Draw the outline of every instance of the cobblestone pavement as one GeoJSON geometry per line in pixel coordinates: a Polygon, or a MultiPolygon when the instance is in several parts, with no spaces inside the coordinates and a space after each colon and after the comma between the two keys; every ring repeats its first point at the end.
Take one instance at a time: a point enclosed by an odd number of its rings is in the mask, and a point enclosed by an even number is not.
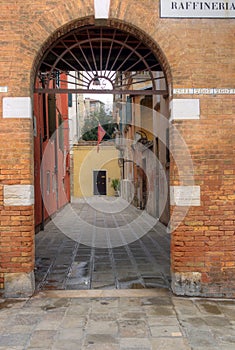
{"type": "Polygon", "coordinates": [[[112,289],[164,287],[169,289],[170,283],[170,237],[165,227],[143,211],[136,209],[120,198],[91,198],[67,206],[50,222],[45,227],[45,231],[39,232],[36,236],[36,268],[35,273],[37,290],[66,289],[82,290],[87,289],[112,289]]]}
{"type": "Polygon", "coordinates": [[[96,202],[80,202],[64,208],[46,227],[44,232],[40,232],[36,237],[37,265],[36,273],[37,291],[34,296],[28,299],[0,299],[0,350],[151,350],[235,350],[235,300],[221,300],[190,298],[181,298],[173,296],[169,288],[169,236],[163,226],[155,222],[145,213],[130,206],[122,210],[124,203],[112,201],[108,203],[96,202]],[[124,244],[120,245],[121,240],[124,244]]]}
{"type": "Polygon", "coordinates": [[[216,300],[173,297],[168,289],[159,288],[159,289],[125,290],[117,290],[43,291],[26,300],[8,300],[0,299],[0,350],[89,350],[215,350],[234,350],[235,344],[235,301],[229,300],[216,300]]]}

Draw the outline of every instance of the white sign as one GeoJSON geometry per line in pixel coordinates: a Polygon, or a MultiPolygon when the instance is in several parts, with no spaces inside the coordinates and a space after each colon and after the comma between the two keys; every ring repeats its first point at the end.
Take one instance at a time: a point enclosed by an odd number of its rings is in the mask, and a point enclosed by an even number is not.
{"type": "Polygon", "coordinates": [[[183,1],[161,0],[160,5],[160,16],[167,18],[235,18],[235,0],[230,0],[218,1],[212,0],[190,1],[183,1]]]}
{"type": "Polygon", "coordinates": [[[235,94],[235,88],[176,88],[172,90],[174,94],[191,94],[200,95],[198,94],[205,95],[205,94],[207,95],[211,94],[215,95],[216,94],[220,94],[224,95],[225,94],[230,95],[235,94]]]}

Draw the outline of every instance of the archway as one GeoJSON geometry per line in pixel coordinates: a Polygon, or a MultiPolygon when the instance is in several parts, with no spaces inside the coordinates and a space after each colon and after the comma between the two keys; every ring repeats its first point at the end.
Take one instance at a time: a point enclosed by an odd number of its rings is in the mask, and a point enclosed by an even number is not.
{"type": "MultiPolygon", "coordinates": [[[[56,34],[45,44],[46,48],[37,66],[37,72],[35,78],[35,111],[37,130],[35,134],[35,155],[36,211],[39,215],[37,223],[43,228],[46,220],[63,208],[70,199],[69,182],[70,172],[68,132],[67,132],[69,115],[66,110],[71,94],[81,96],[88,93],[98,95],[113,94],[112,116],[117,118],[118,122],[115,145],[119,152],[118,161],[121,171],[121,197],[128,203],[132,203],[140,210],[144,210],[158,221],[158,216],[165,216],[163,221],[166,225],[169,219],[164,213],[165,208],[169,212],[169,202],[165,200],[166,194],[159,191],[163,187],[168,191],[168,183],[164,174],[166,163],[167,130],[161,120],[154,122],[156,115],[164,112],[166,119],[169,115],[168,101],[170,85],[170,75],[166,60],[160,49],[147,35],[135,28],[124,23],[116,21],[96,21],[95,25],[86,23],[81,26],[75,24],[61,30],[62,35],[56,34]],[[42,168],[41,162],[46,149],[49,155],[42,168]],[[133,183],[133,188],[129,188],[129,183],[133,183]],[[157,166],[153,166],[157,158],[157,166]],[[160,181],[164,182],[164,186],[160,185],[160,181]],[[135,186],[141,181],[140,187],[135,186]],[[148,102],[142,104],[143,99],[148,102]],[[159,205],[161,199],[164,203],[159,205]]],[[[151,256],[150,261],[154,262],[151,256]]]]}

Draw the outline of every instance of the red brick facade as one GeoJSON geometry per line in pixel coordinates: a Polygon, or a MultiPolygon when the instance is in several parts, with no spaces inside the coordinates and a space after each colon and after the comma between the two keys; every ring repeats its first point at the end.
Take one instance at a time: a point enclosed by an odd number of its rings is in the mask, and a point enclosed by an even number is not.
{"type": "MultiPolygon", "coordinates": [[[[183,222],[172,235],[172,270],[179,272],[201,272],[202,294],[207,295],[234,296],[235,290],[235,241],[234,237],[235,227],[235,210],[234,206],[235,198],[234,192],[235,188],[234,125],[234,96],[200,96],[201,108],[201,118],[197,121],[187,121],[177,122],[177,128],[183,136],[190,150],[193,161],[195,183],[201,187],[201,206],[191,208],[183,222]]],[[[177,179],[174,175],[174,184],[177,184],[177,179]]]]}
{"type": "MultiPolygon", "coordinates": [[[[172,263],[173,291],[178,294],[213,296],[235,296],[235,176],[235,111],[234,92],[230,94],[173,94],[173,88],[235,88],[234,19],[159,19],[159,1],[145,0],[111,0],[109,16],[105,24],[134,33],[137,37],[145,39],[160,59],[167,75],[170,95],[168,99],[194,99],[200,102],[200,118],[193,120],[174,120],[174,124],[182,135],[190,151],[194,167],[194,184],[200,187],[200,206],[192,207],[172,235],[172,246],[171,257],[172,263]]],[[[34,184],[33,139],[33,120],[29,115],[9,116],[3,106],[3,97],[32,97],[36,71],[44,52],[57,38],[71,29],[89,23],[94,25],[94,0],[82,1],[29,1],[19,2],[1,1],[1,16],[2,30],[0,36],[1,49],[0,86],[7,87],[7,92],[0,92],[0,126],[1,130],[0,155],[0,225],[0,287],[4,287],[4,283],[18,274],[32,274],[34,265],[34,206],[31,197],[31,188],[34,184]],[[6,199],[10,185],[23,185],[15,188],[21,202],[23,194],[18,194],[18,188],[25,190],[27,199],[24,205],[9,205],[6,199]]],[[[170,182],[171,187],[180,185],[178,176],[181,170],[174,167],[172,159],[170,182]]],[[[177,139],[171,138],[171,148],[177,152],[177,139]]],[[[178,207],[177,211],[182,211],[184,207],[178,207]]]]}

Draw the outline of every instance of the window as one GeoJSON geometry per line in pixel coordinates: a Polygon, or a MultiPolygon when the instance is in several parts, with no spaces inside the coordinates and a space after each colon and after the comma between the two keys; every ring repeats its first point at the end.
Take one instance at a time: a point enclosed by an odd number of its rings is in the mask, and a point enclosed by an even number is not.
{"type": "Polygon", "coordinates": [[[72,93],[68,93],[68,107],[72,107],[72,93]]]}
{"type": "Polygon", "coordinates": [[[131,124],[132,120],[132,98],[128,96],[127,98],[126,105],[126,124],[131,124]]]}
{"type": "Polygon", "coordinates": [[[46,94],[43,94],[42,97],[42,106],[43,122],[43,140],[46,140],[47,138],[47,117],[46,100],[46,94]]]}
{"type": "Polygon", "coordinates": [[[50,194],[50,171],[47,171],[46,178],[46,184],[47,194],[50,194]]]}
{"type": "Polygon", "coordinates": [[[169,143],[169,128],[167,128],[166,131],[166,163],[169,163],[170,162],[170,158],[169,143]]]}
{"type": "Polygon", "coordinates": [[[52,190],[54,194],[56,192],[57,184],[56,174],[54,172],[52,175],[52,190]]]}
{"type": "Polygon", "coordinates": [[[59,125],[59,147],[61,151],[64,151],[64,127],[62,115],[59,112],[59,119],[58,117],[59,125]]]}
{"type": "Polygon", "coordinates": [[[54,133],[56,129],[56,98],[55,94],[49,94],[48,97],[48,111],[49,129],[49,136],[51,139],[51,137],[54,133]]]}

